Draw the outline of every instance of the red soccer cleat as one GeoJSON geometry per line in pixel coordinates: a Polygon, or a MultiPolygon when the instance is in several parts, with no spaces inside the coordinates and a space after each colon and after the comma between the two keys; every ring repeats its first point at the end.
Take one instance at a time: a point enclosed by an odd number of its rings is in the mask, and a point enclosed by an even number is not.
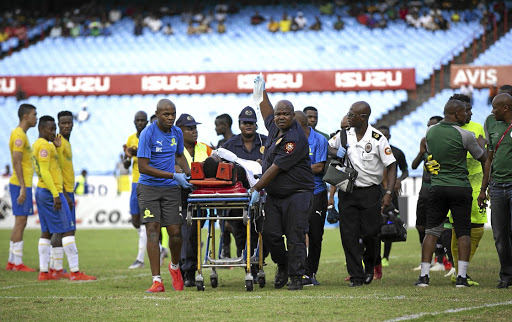
{"type": "Polygon", "coordinates": [[[28,272],[36,272],[36,269],[31,268],[27,266],[22,263],[23,264],[18,265],[14,265],[13,269],[12,269],[13,271],[28,272]]]}
{"type": "Polygon", "coordinates": [[[146,289],[146,293],[152,293],[163,292],[165,291],[163,283],[156,281],[154,281],[151,287],[147,290],[146,289]]]}
{"type": "Polygon", "coordinates": [[[184,281],[181,274],[181,270],[179,268],[177,269],[172,269],[171,267],[171,263],[169,263],[168,267],[170,274],[172,278],[172,285],[175,291],[182,291],[184,287],[184,281]]]}
{"type": "Polygon", "coordinates": [[[55,280],[57,279],[48,272],[40,272],[38,277],[38,281],[44,281],[55,280]]]}
{"type": "Polygon", "coordinates": [[[14,270],[14,265],[15,267],[14,263],[8,261],[8,262],[5,268],[6,271],[10,271],[14,270]]]}
{"type": "Polygon", "coordinates": [[[382,264],[381,264],[374,266],[374,278],[372,279],[377,280],[378,280],[382,278],[382,264]]]}
{"type": "Polygon", "coordinates": [[[96,280],[96,277],[88,275],[82,272],[71,272],[69,279],[72,281],[81,281],[96,280]]]}
{"type": "Polygon", "coordinates": [[[446,271],[450,271],[452,267],[452,265],[450,261],[445,257],[443,259],[443,264],[446,271]]]}
{"type": "Polygon", "coordinates": [[[49,273],[56,279],[58,280],[62,278],[69,279],[70,279],[71,275],[70,273],[64,273],[64,270],[62,269],[60,270],[50,269],[49,273]]]}
{"type": "Polygon", "coordinates": [[[343,280],[347,281],[350,281],[351,276],[350,275],[348,276],[343,280]]]}

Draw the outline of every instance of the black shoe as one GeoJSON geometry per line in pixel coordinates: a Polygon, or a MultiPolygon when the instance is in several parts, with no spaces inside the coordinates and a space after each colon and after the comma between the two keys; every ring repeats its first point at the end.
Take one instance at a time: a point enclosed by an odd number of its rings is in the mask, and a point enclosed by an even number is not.
{"type": "Polygon", "coordinates": [[[416,286],[423,287],[428,287],[429,285],[429,276],[427,275],[423,276],[420,276],[418,280],[415,283],[416,286]]]}
{"type": "Polygon", "coordinates": [[[277,289],[279,289],[283,287],[287,284],[288,280],[288,276],[287,267],[285,266],[278,265],[278,268],[275,277],[274,283],[274,287],[277,289]]]}
{"type": "Polygon", "coordinates": [[[505,281],[500,281],[498,285],[497,286],[498,289],[506,289],[510,286],[512,286],[512,281],[509,282],[505,281]]]}
{"type": "Polygon", "coordinates": [[[374,275],[373,273],[367,273],[364,281],[364,284],[369,284],[373,281],[374,275]]]}
{"type": "Polygon", "coordinates": [[[317,286],[321,284],[316,280],[316,273],[313,273],[311,279],[313,283],[313,285],[317,286]]]}
{"type": "Polygon", "coordinates": [[[457,275],[456,286],[457,288],[464,287],[468,287],[472,286],[468,283],[468,279],[467,277],[463,277],[459,275],[458,277],[457,275]]]}
{"type": "Polygon", "coordinates": [[[303,288],[302,277],[300,276],[291,276],[290,281],[290,283],[288,287],[288,290],[294,291],[297,290],[302,290],[303,288]]]}
{"type": "Polygon", "coordinates": [[[312,279],[313,278],[311,278],[307,275],[303,275],[301,281],[302,279],[302,285],[305,286],[312,286],[314,285],[312,279]]]}
{"type": "Polygon", "coordinates": [[[196,286],[195,283],[195,271],[187,270],[188,271],[184,271],[183,280],[184,278],[184,286],[187,287],[192,287],[196,286]]]}
{"type": "Polygon", "coordinates": [[[363,282],[359,280],[353,280],[349,285],[349,287],[359,287],[363,286],[363,282]]]}

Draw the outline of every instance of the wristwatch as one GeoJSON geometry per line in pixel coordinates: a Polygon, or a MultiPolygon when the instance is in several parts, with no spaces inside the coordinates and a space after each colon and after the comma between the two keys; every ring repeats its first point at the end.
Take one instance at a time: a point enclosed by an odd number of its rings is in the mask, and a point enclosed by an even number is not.
{"type": "Polygon", "coordinates": [[[392,195],[392,191],[388,190],[387,189],[386,194],[391,195],[392,195]]]}

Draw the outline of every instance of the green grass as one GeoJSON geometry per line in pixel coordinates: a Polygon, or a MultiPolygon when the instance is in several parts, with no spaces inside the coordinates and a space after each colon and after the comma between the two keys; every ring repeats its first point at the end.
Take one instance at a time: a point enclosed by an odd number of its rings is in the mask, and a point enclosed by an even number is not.
{"type": "MultiPolygon", "coordinates": [[[[512,315],[512,290],[496,290],[499,264],[490,229],[486,231],[473,261],[470,265],[470,274],[481,286],[457,290],[441,272],[431,272],[431,287],[419,288],[413,286],[419,272],[411,270],[419,264],[420,248],[415,230],[410,230],[408,242],[393,244],[389,267],[384,267],[384,278],[364,287],[353,289],[343,280],[347,275],[344,257],[338,230],[327,230],[324,237],[323,250],[318,276],[321,286],[307,287],[301,292],[291,292],[284,288],[276,291],[272,284],[276,266],[269,259],[266,267],[267,286],[261,290],[257,285],[252,293],[244,290],[244,269],[219,269],[219,287],[213,290],[209,284],[209,271],[204,271],[206,290],[198,293],[195,288],[188,288],[181,292],[173,292],[166,267],[161,269],[167,292],[154,295],[143,293],[152,284],[147,259],[146,268],[134,271],[126,269],[135,259],[137,238],[135,230],[81,230],[77,234],[81,270],[98,277],[98,281],[86,282],[53,281],[37,282],[37,273],[6,272],[3,268],[7,258],[7,248],[10,231],[0,229],[0,264],[0,320],[172,320],[183,319],[216,320],[383,320],[418,314],[420,320],[509,320],[512,315]],[[448,309],[471,308],[451,313],[448,309]]],[[[34,229],[25,232],[25,263],[32,267],[38,267],[37,241],[40,233],[34,229]]]]}

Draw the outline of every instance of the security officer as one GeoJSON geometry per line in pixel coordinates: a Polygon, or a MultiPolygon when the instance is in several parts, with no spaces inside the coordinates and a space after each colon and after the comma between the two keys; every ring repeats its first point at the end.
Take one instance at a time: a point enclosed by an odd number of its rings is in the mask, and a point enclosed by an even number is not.
{"type": "Polygon", "coordinates": [[[377,130],[368,123],[371,109],[367,102],[360,101],[353,103],[347,115],[350,128],[347,132],[347,142],[348,150],[341,146],[339,136],[331,138],[329,153],[340,158],[346,155],[358,173],[353,192],[349,193],[339,191],[340,232],[347,263],[347,269],[350,276],[350,286],[355,287],[370,284],[373,279],[375,262],[380,244],[378,236],[382,220],[380,215],[382,210],[390,205],[392,190],[387,190],[382,198],[381,186],[384,168],[387,168],[387,187],[394,187],[396,179],[396,162],[387,139],[377,130]],[[359,241],[361,237],[365,248],[364,253],[359,241]],[[364,262],[364,271],[361,262],[362,257],[364,262]]]}
{"type": "Polygon", "coordinates": [[[294,109],[292,103],[285,100],[279,101],[274,110],[264,89],[264,81],[259,75],[255,81],[255,97],[262,96],[263,100],[260,104],[261,112],[269,133],[263,157],[263,175],[253,188],[251,194],[251,204],[258,200],[260,191],[265,188],[267,193],[267,197],[265,205],[264,244],[269,246],[272,259],[278,266],[274,282],[274,288],[282,288],[287,282],[290,275],[289,290],[301,290],[303,286],[301,279],[305,272],[304,263],[306,256],[305,231],[308,227],[308,217],[313,197],[314,183],[314,177],[310,164],[308,140],[298,123],[294,119],[294,109]],[[283,235],[287,238],[287,251],[285,247],[283,235]]]}
{"type": "MultiPolygon", "coordinates": [[[[257,128],[257,120],[256,113],[252,107],[246,106],[240,113],[238,118],[241,134],[231,137],[222,147],[232,152],[238,157],[242,159],[255,161],[262,160],[263,153],[267,137],[256,132],[257,128]]],[[[239,258],[245,248],[246,240],[246,231],[245,227],[241,221],[231,221],[231,225],[233,228],[233,232],[237,248],[237,255],[239,258]]],[[[251,245],[251,254],[255,247],[258,239],[257,235],[254,229],[254,225],[250,225],[253,227],[251,245]]],[[[229,212],[233,216],[242,217],[241,209],[234,209],[229,212]]]]}

